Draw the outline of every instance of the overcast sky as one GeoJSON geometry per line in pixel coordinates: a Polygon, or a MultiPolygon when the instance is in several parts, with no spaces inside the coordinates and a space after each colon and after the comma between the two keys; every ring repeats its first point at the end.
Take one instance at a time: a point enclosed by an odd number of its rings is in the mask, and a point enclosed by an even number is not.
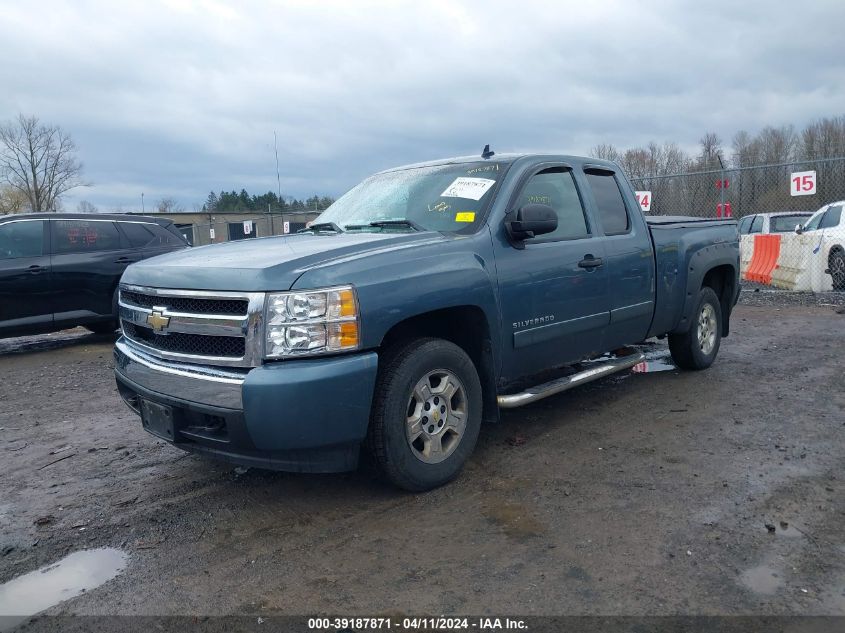
{"type": "Polygon", "coordinates": [[[68,210],[85,198],[103,210],[139,210],[142,191],[148,205],[168,195],[190,210],[212,190],[246,188],[251,194],[277,189],[272,135],[277,132],[283,195],[340,194],[373,171],[404,163],[479,152],[486,142],[498,151],[552,149],[582,154],[603,141],[623,148],[650,141],[676,141],[691,151],[704,131],[715,131],[727,142],[736,130],[791,123],[798,127],[818,117],[845,114],[845,70],[842,27],[845,22],[845,2],[680,2],[676,1],[564,2],[218,2],[0,2],[0,120],[24,112],[65,128],[74,137],[91,187],[74,191],[64,199],[68,210]]]}

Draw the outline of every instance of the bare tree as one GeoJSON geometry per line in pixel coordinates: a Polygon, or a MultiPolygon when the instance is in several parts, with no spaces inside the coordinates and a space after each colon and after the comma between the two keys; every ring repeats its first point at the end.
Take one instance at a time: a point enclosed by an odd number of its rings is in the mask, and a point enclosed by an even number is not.
{"type": "Polygon", "coordinates": [[[720,158],[722,151],[722,142],[716,133],[707,132],[700,140],[701,151],[697,159],[698,163],[697,167],[702,170],[715,169],[720,169],[720,158]]]}
{"type": "Polygon", "coordinates": [[[16,120],[0,126],[0,181],[26,195],[32,212],[55,211],[58,199],[67,191],[85,184],[81,179],[82,165],[76,157],[76,147],[70,136],[59,127],[42,124],[35,116],[29,117],[20,114],[16,120]]]}
{"type": "Polygon", "coordinates": [[[604,160],[613,161],[615,162],[619,160],[621,156],[617,149],[611,144],[602,143],[602,144],[597,145],[591,149],[590,154],[592,157],[604,160]]]}
{"type": "Polygon", "coordinates": [[[0,185],[0,214],[10,214],[21,213],[27,209],[27,197],[20,191],[8,185],[0,185]]]}
{"type": "Polygon", "coordinates": [[[186,209],[174,199],[169,197],[166,197],[159,200],[156,206],[157,212],[162,213],[181,213],[186,209]]]}
{"type": "Polygon", "coordinates": [[[87,200],[83,200],[78,203],[77,208],[77,212],[82,213],[98,213],[98,208],[87,200]]]}

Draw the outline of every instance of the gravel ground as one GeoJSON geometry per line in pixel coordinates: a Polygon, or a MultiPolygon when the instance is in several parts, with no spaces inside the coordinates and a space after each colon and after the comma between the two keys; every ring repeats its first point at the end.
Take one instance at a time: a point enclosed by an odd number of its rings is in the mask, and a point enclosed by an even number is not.
{"type": "MultiPolygon", "coordinates": [[[[139,419],[120,402],[112,379],[111,340],[79,331],[0,342],[0,450],[4,472],[0,484],[0,584],[86,548],[113,546],[128,553],[128,566],[114,580],[50,609],[51,614],[361,614],[408,613],[669,615],[674,614],[845,614],[845,481],[845,383],[841,353],[845,346],[845,317],[829,304],[844,305],[841,297],[745,291],[716,364],[706,372],[656,371],[618,375],[503,415],[501,424],[486,427],[464,474],[450,486],[424,494],[406,494],[383,484],[367,469],[344,475],[308,476],[240,469],[182,453],[142,431],[139,419]]],[[[658,342],[650,347],[651,369],[665,369],[666,346],[658,342]]]]}

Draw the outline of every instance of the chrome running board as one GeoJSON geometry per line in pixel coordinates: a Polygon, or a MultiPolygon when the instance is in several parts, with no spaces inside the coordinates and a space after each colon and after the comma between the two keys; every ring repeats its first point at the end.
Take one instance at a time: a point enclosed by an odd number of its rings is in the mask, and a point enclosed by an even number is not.
{"type": "Polygon", "coordinates": [[[498,406],[502,408],[514,408],[535,402],[542,399],[568,390],[578,386],[630,368],[645,360],[645,355],[639,352],[621,357],[617,357],[580,372],[537,385],[516,394],[502,395],[497,396],[498,406]]]}

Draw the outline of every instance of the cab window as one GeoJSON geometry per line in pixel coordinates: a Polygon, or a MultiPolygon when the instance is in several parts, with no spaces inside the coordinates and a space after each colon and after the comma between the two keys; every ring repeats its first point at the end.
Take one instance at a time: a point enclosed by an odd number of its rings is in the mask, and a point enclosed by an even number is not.
{"type": "Polygon", "coordinates": [[[587,180],[593,193],[597,208],[600,221],[606,235],[613,235],[625,233],[630,230],[630,222],[620,188],[613,174],[609,172],[589,170],[585,172],[587,180]]]}
{"type": "Polygon", "coordinates": [[[54,254],[65,254],[115,250],[120,248],[120,236],[114,222],[106,221],[72,220],[52,220],[52,250],[54,254]]]}
{"type": "Polygon", "coordinates": [[[16,221],[0,225],[0,259],[12,259],[28,257],[40,257],[43,253],[43,221],[16,221]]]}
{"type": "Polygon", "coordinates": [[[754,216],[754,219],[751,224],[750,228],[749,233],[754,234],[761,233],[762,231],[764,219],[762,215],[754,216]]]}
{"type": "Polygon", "coordinates": [[[541,171],[530,178],[521,192],[516,204],[516,209],[528,204],[544,204],[554,209],[558,219],[557,229],[553,232],[542,236],[536,241],[568,240],[589,237],[589,232],[583,207],[571,170],[561,167],[541,171]]]}
{"type": "Polygon", "coordinates": [[[750,226],[754,216],[747,216],[742,218],[739,224],[739,230],[740,234],[744,235],[750,233],[750,226]]]}

